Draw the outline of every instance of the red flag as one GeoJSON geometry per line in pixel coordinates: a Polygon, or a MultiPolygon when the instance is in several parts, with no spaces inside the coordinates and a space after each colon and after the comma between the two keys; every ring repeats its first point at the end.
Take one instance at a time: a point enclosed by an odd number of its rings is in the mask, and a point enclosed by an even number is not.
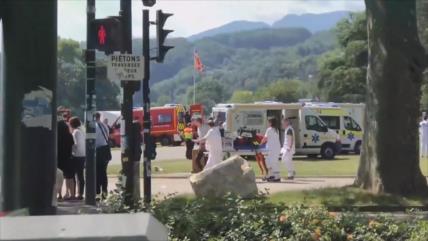
{"type": "Polygon", "coordinates": [[[202,73],[204,69],[204,65],[203,65],[199,55],[197,51],[195,51],[194,54],[194,68],[197,72],[202,73]]]}

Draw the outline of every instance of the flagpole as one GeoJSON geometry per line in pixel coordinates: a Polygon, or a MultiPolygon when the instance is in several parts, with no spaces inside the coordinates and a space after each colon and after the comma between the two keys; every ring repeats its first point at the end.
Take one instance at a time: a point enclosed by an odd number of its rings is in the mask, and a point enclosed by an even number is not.
{"type": "Polygon", "coordinates": [[[196,83],[195,78],[195,70],[193,70],[193,77],[192,75],[193,81],[193,104],[196,104],[196,86],[195,81],[196,83]]]}
{"type": "MultiPolygon", "coordinates": [[[[193,76],[192,74],[193,82],[193,104],[196,104],[196,83],[195,70],[195,66],[193,66],[193,76]]],[[[194,49],[193,56],[194,61],[195,61],[195,57],[196,49],[194,49]]]]}

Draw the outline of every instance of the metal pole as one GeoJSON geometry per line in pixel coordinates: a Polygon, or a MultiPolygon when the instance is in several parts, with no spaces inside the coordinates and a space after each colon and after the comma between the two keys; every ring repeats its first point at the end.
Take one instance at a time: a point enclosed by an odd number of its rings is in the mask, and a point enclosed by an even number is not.
{"type": "Polygon", "coordinates": [[[149,18],[149,10],[143,10],[143,39],[142,43],[144,63],[144,65],[143,92],[142,90],[143,98],[144,120],[143,130],[144,134],[144,174],[144,203],[150,203],[151,199],[151,160],[147,150],[147,146],[150,142],[150,144],[156,144],[151,142],[151,135],[150,131],[151,127],[150,108],[150,100],[149,96],[150,92],[149,82],[150,78],[150,46],[149,29],[150,25],[149,18]]]}
{"type": "MultiPolygon", "coordinates": [[[[193,104],[196,104],[196,83],[195,70],[195,66],[193,66],[192,76],[193,80],[193,104]]],[[[193,55],[193,61],[195,61],[196,48],[195,50],[194,48],[193,55]]]]}
{"type": "MultiPolygon", "coordinates": [[[[123,175],[125,187],[126,202],[130,205],[134,204],[134,202],[140,200],[139,171],[139,160],[134,160],[136,157],[132,154],[136,147],[135,139],[131,137],[137,133],[132,133],[133,111],[133,95],[135,91],[139,90],[140,83],[133,81],[121,80],[121,86],[123,89],[123,102],[121,108],[122,116],[123,120],[121,126],[122,129],[121,134],[121,158],[123,175]]],[[[130,54],[132,53],[132,7],[131,0],[120,0],[120,15],[122,19],[123,29],[123,47],[122,52],[130,54]]]]}
{"type": "Polygon", "coordinates": [[[86,170],[85,174],[86,180],[85,199],[85,203],[89,205],[96,205],[96,142],[96,133],[95,122],[96,102],[95,100],[96,96],[95,82],[96,76],[96,67],[95,44],[96,39],[93,39],[91,34],[94,30],[91,23],[95,18],[95,0],[87,0],[87,39],[86,62],[86,110],[85,114],[86,136],[86,170]]]}
{"type": "Polygon", "coordinates": [[[193,77],[192,75],[193,81],[193,91],[194,89],[193,94],[193,104],[197,103],[196,102],[196,85],[195,76],[195,72],[193,69],[193,77]]]}
{"type": "Polygon", "coordinates": [[[1,178],[0,212],[28,208],[31,215],[41,215],[52,214],[56,211],[53,202],[56,169],[57,165],[56,150],[56,91],[57,69],[57,1],[25,1],[3,0],[0,4],[2,15],[4,39],[4,51],[2,55],[4,62],[4,78],[2,98],[4,102],[0,112],[0,118],[3,118],[3,124],[0,128],[2,133],[0,162],[3,162],[3,170],[0,174],[1,178]]]}

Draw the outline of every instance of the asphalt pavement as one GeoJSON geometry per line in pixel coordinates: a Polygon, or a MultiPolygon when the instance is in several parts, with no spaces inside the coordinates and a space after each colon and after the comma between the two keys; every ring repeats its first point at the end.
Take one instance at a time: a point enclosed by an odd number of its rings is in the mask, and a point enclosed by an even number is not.
{"type": "MultiPolygon", "coordinates": [[[[341,187],[350,185],[354,182],[354,178],[297,178],[293,180],[284,180],[279,183],[271,183],[265,182],[258,178],[257,181],[258,191],[264,191],[268,190],[271,194],[280,192],[289,191],[306,190],[333,187],[341,187]]],[[[194,194],[188,178],[182,177],[184,178],[152,178],[152,194],[162,197],[172,194],[182,195],[183,194],[194,194]]],[[[112,190],[116,187],[118,180],[117,178],[109,178],[109,189],[112,190]]],[[[141,178],[140,183],[141,193],[143,193],[143,181],[141,178]]]]}
{"type": "MultiPolygon", "coordinates": [[[[185,152],[186,148],[183,146],[170,147],[166,147],[158,146],[156,150],[157,154],[156,161],[164,161],[177,160],[181,160],[185,159],[185,152]]],[[[115,148],[113,149],[112,150],[112,160],[110,164],[121,164],[121,152],[120,148],[115,148]]]]}

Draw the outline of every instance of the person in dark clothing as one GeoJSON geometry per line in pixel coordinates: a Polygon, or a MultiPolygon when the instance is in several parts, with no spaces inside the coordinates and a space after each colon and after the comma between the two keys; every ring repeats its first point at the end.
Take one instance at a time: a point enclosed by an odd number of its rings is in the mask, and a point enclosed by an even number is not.
{"type": "Polygon", "coordinates": [[[185,113],[185,120],[186,126],[190,123],[192,122],[192,118],[189,110],[188,109],[185,113]]]}
{"type": "Polygon", "coordinates": [[[186,128],[183,131],[184,139],[186,146],[186,153],[185,155],[187,160],[192,160],[192,152],[194,147],[193,136],[193,132],[192,123],[188,123],[186,128]]]}
{"type": "Polygon", "coordinates": [[[111,152],[108,139],[109,134],[108,128],[105,124],[101,122],[101,114],[96,112],[96,172],[97,180],[96,189],[96,193],[101,194],[101,198],[106,198],[108,193],[108,183],[107,170],[109,162],[111,159],[111,152]]]}
{"type": "Polygon", "coordinates": [[[141,145],[143,144],[143,140],[141,132],[141,126],[139,122],[138,121],[134,121],[132,125],[132,134],[134,139],[135,147],[133,151],[132,150],[133,160],[136,161],[140,161],[142,153],[141,145]]]}
{"type": "MultiPolygon", "coordinates": [[[[66,185],[67,189],[66,192],[65,199],[70,199],[74,197],[74,171],[73,164],[71,159],[72,155],[72,148],[74,144],[73,138],[71,134],[68,126],[65,121],[59,121],[57,126],[58,134],[58,140],[57,138],[58,144],[58,167],[63,173],[64,177],[66,180],[66,185]]],[[[60,190],[59,198],[62,198],[62,194],[60,190]]]]}

